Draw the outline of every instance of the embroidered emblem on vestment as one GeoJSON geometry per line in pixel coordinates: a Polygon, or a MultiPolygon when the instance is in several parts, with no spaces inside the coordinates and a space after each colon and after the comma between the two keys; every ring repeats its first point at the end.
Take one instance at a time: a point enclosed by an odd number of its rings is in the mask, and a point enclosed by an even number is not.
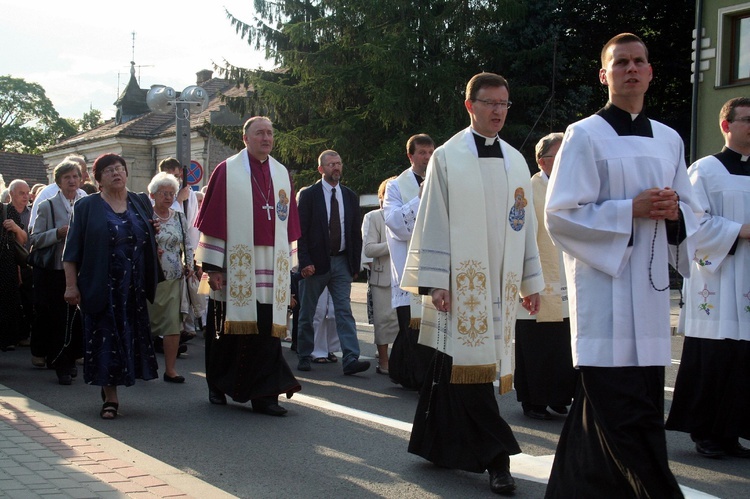
{"type": "Polygon", "coordinates": [[[280,189],[278,195],[279,200],[277,203],[276,208],[276,212],[279,220],[284,221],[287,219],[289,212],[289,199],[284,189],[280,189]]]}
{"type": "Polygon", "coordinates": [[[277,251],[278,254],[275,267],[276,271],[277,288],[275,296],[275,307],[280,310],[288,306],[288,294],[287,296],[288,286],[284,285],[286,275],[288,275],[290,271],[289,266],[289,260],[285,251],[277,251]]]}
{"type": "Polygon", "coordinates": [[[518,286],[520,282],[518,275],[514,272],[507,272],[505,280],[505,285],[504,294],[505,306],[503,326],[503,333],[504,347],[507,354],[512,342],[514,319],[517,313],[517,308],[519,301],[519,295],[518,286]]]}
{"type": "Polygon", "coordinates": [[[509,221],[511,228],[515,231],[520,231],[523,227],[525,223],[525,207],[527,206],[528,202],[525,196],[524,188],[518,187],[514,193],[514,206],[511,208],[509,216],[509,221]]]}
{"type": "Polygon", "coordinates": [[[698,309],[705,312],[708,315],[710,315],[710,310],[714,308],[714,306],[708,302],[709,297],[716,294],[708,289],[707,284],[704,284],[704,288],[697,294],[703,298],[703,303],[698,305],[698,309]]]}
{"type": "Polygon", "coordinates": [[[488,329],[488,316],[486,308],[487,282],[487,277],[481,264],[473,259],[461,263],[456,272],[456,307],[457,331],[461,336],[459,337],[464,346],[475,347],[482,346],[487,338],[488,329]]]}
{"type": "Polygon", "coordinates": [[[229,284],[229,298],[235,306],[241,307],[249,305],[253,292],[252,251],[247,245],[240,244],[233,247],[229,250],[228,261],[228,266],[232,268],[233,274],[229,284]]]}

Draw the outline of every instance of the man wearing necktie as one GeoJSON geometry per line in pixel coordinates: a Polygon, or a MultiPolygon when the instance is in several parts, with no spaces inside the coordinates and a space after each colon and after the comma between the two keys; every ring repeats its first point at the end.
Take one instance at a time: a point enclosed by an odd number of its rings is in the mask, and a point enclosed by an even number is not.
{"type": "Polygon", "coordinates": [[[340,155],[331,149],[319,154],[318,169],[322,176],[322,180],[300,193],[299,206],[302,235],[298,243],[299,266],[303,280],[300,284],[300,311],[298,335],[298,371],[311,371],[311,355],[314,345],[313,319],[318,299],[324,288],[328,288],[334,303],[336,324],[343,355],[342,363],[344,374],[350,375],[365,371],[371,366],[369,362],[359,360],[360,350],[350,301],[351,285],[360,269],[362,242],[358,196],[350,189],[340,184],[343,165],[340,155]]]}

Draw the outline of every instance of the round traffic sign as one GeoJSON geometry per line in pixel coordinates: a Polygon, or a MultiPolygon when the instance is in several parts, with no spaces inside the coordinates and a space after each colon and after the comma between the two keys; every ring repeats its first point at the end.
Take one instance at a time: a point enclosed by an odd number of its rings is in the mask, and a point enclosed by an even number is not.
{"type": "Polygon", "coordinates": [[[194,185],[199,183],[203,177],[203,168],[196,160],[191,160],[190,165],[188,169],[187,176],[186,180],[189,185],[194,185]]]}

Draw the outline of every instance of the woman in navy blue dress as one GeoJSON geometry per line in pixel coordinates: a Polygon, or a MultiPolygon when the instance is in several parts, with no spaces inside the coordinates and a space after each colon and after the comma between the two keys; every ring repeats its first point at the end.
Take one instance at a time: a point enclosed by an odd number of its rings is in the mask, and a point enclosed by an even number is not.
{"type": "Polygon", "coordinates": [[[115,419],[119,405],[117,385],[132,386],[136,379],[150,380],[157,377],[157,365],[152,344],[146,300],[153,301],[158,271],[152,208],[146,196],[129,192],[126,187],[127,171],[125,160],[116,154],[105,154],[96,159],[93,170],[101,192],[82,199],[75,204],[63,256],[66,281],[65,299],[70,305],[80,305],[84,321],[84,381],[89,384],[99,385],[104,402],[100,414],[103,419],[115,419]]]}

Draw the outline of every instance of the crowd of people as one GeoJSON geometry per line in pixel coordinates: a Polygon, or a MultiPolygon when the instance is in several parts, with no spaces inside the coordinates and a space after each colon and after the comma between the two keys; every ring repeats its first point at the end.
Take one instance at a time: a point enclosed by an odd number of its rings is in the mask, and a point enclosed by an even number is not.
{"type": "Polygon", "coordinates": [[[726,103],[718,116],[725,149],[686,168],[683,142],[675,131],[645,116],[644,100],[653,76],[646,46],[638,36],[625,32],[603,46],[598,80],[608,89],[608,103],[595,114],[539,140],[534,155],[540,171],[532,177],[523,155],[500,137],[511,107],[509,82],[497,73],[478,73],[467,83],[464,104],[471,124],[438,147],[426,133],[410,137],[405,147],[410,167],[379,185],[379,208],[361,217],[358,195],[342,184],[344,161],[338,152],[327,148],[318,157],[319,181],[296,194],[288,169],[273,157],[274,129],[269,117],[255,116],[243,125],[244,149],[216,166],[200,199],[180,183],[182,170],[176,159],[163,160],[145,195],[128,191],[126,159],[111,153],[95,159],[90,182],[83,157],[68,157],[54,169],[55,184],[42,188],[14,180],[3,214],[0,280],[4,326],[0,331],[0,348],[6,352],[30,338],[33,365],[53,368],[63,386],[77,376],[76,359],[82,358],[84,382],[101,387],[101,418],[116,419],[119,405],[118,387],[158,377],[155,344],[164,354],[164,382],[185,383],[175,368],[182,338],[194,336],[195,319],[184,311],[185,280],[205,272],[208,305],[205,326],[205,366],[210,404],[251,403],[254,411],[278,417],[287,413],[277,397],[291,398],[302,387],[283,355],[282,340],[290,339],[300,373],[340,360],[344,375],[361,375],[372,366],[362,359],[350,300],[352,284],[364,270],[368,275],[368,308],[374,328],[378,373],[419,394],[408,451],[443,467],[488,474],[493,493],[512,494],[517,485],[510,471],[510,456],[522,452],[512,430],[500,413],[495,395],[515,391],[524,415],[541,421],[566,416],[545,497],[683,497],[668,464],[664,415],[664,367],[670,364],[669,264],[683,275],[685,303],[680,328],[687,336],[666,429],[690,433],[700,456],[750,458],[739,438],[750,439],[750,346],[750,98],[735,98],[726,103]],[[12,250],[14,242],[54,254],[49,268],[19,269],[12,250]]]}

